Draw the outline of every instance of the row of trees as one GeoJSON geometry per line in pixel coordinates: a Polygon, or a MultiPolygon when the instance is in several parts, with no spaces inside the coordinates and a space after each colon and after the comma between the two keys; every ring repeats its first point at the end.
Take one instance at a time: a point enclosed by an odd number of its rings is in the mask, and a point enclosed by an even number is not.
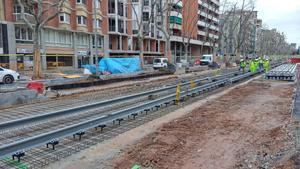
{"type": "Polygon", "coordinates": [[[290,44],[286,42],[286,38],[285,34],[280,32],[275,29],[268,29],[268,27],[264,26],[258,33],[257,38],[258,36],[257,43],[257,53],[260,55],[270,55],[277,54],[275,55],[291,54],[291,53],[293,49],[291,48],[290,44]]]}
{"type": "Polygon", "coordinates": [[[219,52],[228,56],[228,55],[235,56],[234,60],[239,60],[241,55],[245,56],[246,55],[274,55],[287,54],[291,52],[290,46],[287,42],[284,33],[280,33],[275,29],[268,29],[267,26],[262,26],[262,20],[257,18],[257,11],[255,11],[255,0],[243,0],[238,3],[234,3],[224,0],[221,6],[220,22],[219,26],[220,30],[219,43],[219,52]]]}

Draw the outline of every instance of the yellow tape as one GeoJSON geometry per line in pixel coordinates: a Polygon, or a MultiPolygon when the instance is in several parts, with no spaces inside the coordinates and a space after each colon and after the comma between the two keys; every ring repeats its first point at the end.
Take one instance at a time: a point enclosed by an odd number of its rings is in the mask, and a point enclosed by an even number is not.
{"type": "Polygon", "coordinates": [[[177,85],[176,92],[176,101],[175,99],[177,106],[180,102],[180,92],[181,88],[180,85],[177,85]]]}
{"type": "Polygon", "coordinates": [[[192,81],[191,79],[190,84],[190,88],[192,89],[196,87],[196,84],[193,79],[192,81]]]}

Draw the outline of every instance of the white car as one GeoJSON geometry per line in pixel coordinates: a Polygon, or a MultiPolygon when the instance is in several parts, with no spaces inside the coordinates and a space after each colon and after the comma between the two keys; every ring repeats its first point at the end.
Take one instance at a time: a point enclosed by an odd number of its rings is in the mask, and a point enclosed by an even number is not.
{"type": "Polygon", "coordinates": [[[166,58],[155,58],[153,61],[153,67],[154,69],[167,68],[168,66],[168,59],[166,58]]]}
{"type": "Polygon", "coordinates": [[[0,83],[10,84],[14,82],[14,81],[19,79],[20,77],[19,73],[17,73],[17,72],[13,70],[7,69],[0,67],[0,83]]]}

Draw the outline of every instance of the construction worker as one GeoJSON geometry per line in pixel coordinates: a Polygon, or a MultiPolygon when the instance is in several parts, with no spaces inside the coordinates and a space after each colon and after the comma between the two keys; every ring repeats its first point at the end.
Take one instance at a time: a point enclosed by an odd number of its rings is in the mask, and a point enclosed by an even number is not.
{"type": "Polygon", "coordinates": [[[243,60],[245,59],[241,59],[240,62],[240,70],[244,71],[242,72],[245,73],[246,63],[247,62],[243,60]]]}
{"type": "Polygon", "coordinates": [[[253,58],[250,62],[250,72],[256,72],[255,60],[254,62],[253,58]]]}
{"type": "Polygon", "coordinates": [[[266,59],[264,62],[264,68],[265,72],[269,71],[270,69],[270,63],[269,59],[266,59]]]}

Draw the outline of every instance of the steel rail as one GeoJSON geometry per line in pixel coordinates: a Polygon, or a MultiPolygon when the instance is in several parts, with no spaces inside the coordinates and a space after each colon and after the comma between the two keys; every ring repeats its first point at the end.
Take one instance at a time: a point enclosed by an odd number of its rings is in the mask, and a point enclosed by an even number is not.
{"type": "MultiPolygon", "coordinates": [[[[85,131],[92,128],[109,123],[114,121],[128,116],[134,114],[132,113],[137,113],[145,111],[146,109],[150,109],[156,106],[160,106],[165,103],[169,103],[175,100],[177,94],[173,94],[166,96],[156,100],[145,103],[129,108],[122,110],[116,112],[83,122],[53,131],[35,136],[18,141],[6,145],[0,146],[0,158],[5,156],[10,155],[19,151],[24,151],[47,143],[52,140],[58,139],[69,136],[81,131],[85,131]]],[[[249,77],[260,72],[256,72],[254,73],[248,73],[238,76],[233,79],[232,78],[228,78],[209,83],[195,88],[188,91],[181,91],[181,98],[184,98],[190,94],[195,94],[212,89],[216,88],[241,79],[249,77]]]]}
{"type": "MultiPolygon", "coordinates": [[[[0,123],[0,131],[8,130],[9,129],[21,127],[30,124],[34,124],[40,122],[44,120],[49,120],[49,119],[68,115],[80,113],[83,111],[87,111],[98,107],[105,106],[118,103],[121,102],[126,101],[140,97],[142,97],[157,93],[162,92],[169,90],[174,89],[178,86],[176,85],[171,85],[166,87],[165,87],[135,94],[124,96],[94,103],[70,108],[56,111],[38,115],[30,116],[32,117],[27,117],[0,123]]],[[[212,80],[218,80],[223,79],[231,75],[238,73],[239,72],[234,72],[212,78],[208,77],[195,80],[194,79],[195,84],[203,81],[212,80]]],[[[191,82],[186,82],[181,84],[183,86],[191,84],[189,83],[191,82]]]]}

